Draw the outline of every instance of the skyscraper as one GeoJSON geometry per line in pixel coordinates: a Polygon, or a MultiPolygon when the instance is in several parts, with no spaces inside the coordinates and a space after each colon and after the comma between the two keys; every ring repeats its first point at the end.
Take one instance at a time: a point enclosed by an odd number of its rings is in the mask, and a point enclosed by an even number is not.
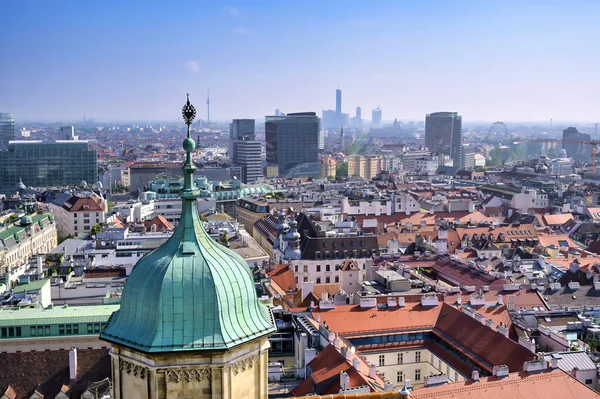
{"type": "Polygon", "coordinates": [[[445,154],[449,154],[453,160],[454,166],[460,166],[462,150],[462,117],[455,112],[437,112],[426,115],[425,130],[425,145],[433,152],[439,152],[445,154]]]}
{"type": "Polygon", "coordinates": [[[319,174],[318,150],[319,144],[319,119],[315,112],[303,112],[301,113],[289,113],[285,116],[267,116],[265,124],[267,164],[272,167],[278,166],[278,176],[285,176],[290,172],[302,174],[306,176],[315,176],[319,174]]]}
{"type": "Polygon", "coordinates": [[[336,89],[336,116],[339,118],[338,121],[341,121],[342,105],[342,93],[340,89],[338,89],[340,88],[336,89]]]}
{"type": "Polygon", "coordinates": [[[241,175],[237,177],[244,183],[253,183],[262,176],[261,165],[261,143],[255,139],[255,119],[234,119],[230,126],[230,135],[229,156],[233,165],[240,168],[241,175]]]}
{"type": "Polygon", "coordinates": [[[15,132],[14,119],[12,113],[0,113],[0,150],[8,148],[8,144],[10,140],[15,140],[15,132]]]}
{"type": "Polygon", "coordinates": [[[372,128],[380,128],[382,125],[382,111],[380,107],[379,106],[373,110],[372,113],[372,128]]]}
{"type": "Polygon", "coordinates": [[[11,193],[21,179],[26,186],[43,187],[78,185],[83,181],[93,185],[98,179],[97,155],[95,150],[90,149],[87,141],[69,140],[61,140],[56,142],[28,141],[12,141],[9,145],[8,151],[0,151],[0,193],[11,193]]]}

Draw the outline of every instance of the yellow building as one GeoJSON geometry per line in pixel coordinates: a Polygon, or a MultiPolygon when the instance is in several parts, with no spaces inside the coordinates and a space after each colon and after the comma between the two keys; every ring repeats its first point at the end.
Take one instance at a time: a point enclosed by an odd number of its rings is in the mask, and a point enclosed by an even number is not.
{"type": "Polygon", "coordinates": [[[365,180],[370,181],[382,171],[383,157],[378,155],[365,155],[355,154],[348,157],[348,176],[355,177],[359,177],[365,180]]]}
{"type": "Polygon", "coordinates": [[[335,160],[331,157],[325,157],[321,159],[320,164],[320,174],[322,178],[326,178],[330,177],[335,178],[336,176],[336,169],[337,165],[335,160]]]}
{"type": "Polygon", "coordinates": [[[236,204],[235,209],[235,216],[238,222],[244,225],[247,232],[251,235],[253,235],[253,227],[255,222],[269,215],[269,204],[265,199],[240,198],[236,204]]]}

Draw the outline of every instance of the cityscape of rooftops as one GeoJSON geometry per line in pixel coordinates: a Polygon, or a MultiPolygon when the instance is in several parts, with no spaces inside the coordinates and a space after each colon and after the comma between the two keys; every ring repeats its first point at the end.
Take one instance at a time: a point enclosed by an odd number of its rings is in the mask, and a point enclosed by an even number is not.
{"type": "Polygon", "coordinates": [[[2,3],[0,89],[0,399],[121,399],[138,398],[301,399],[600,398],[600,80],[596,79],[600,56],[600,3],[593,1],[371,1],[129,1],[44,2],[8,0],[2,3]]]}

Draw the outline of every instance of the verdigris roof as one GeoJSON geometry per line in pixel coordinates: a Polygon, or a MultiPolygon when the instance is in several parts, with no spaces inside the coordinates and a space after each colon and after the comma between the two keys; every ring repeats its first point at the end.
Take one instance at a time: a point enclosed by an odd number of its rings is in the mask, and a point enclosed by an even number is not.
{"type": "Polygon", "coordinates": [[[101,334],[101,339],[145,352],[160,352],[227,349],[273,332],[275,328],[271,312],[258,301],[250,268],[239,255],[213,240],[206,232],[200,219],[195,202],[200,195],[193,181],[194,166],[191,157],[191,152],[196,145],[189,136],[183,142],[187,154],[184,166],[184,187],[180,194],[183,200],[181,219],[175,231],[168,241],[142,258],[136,265],[126,283],[122,297],[120,310],[114,313],[105,329],[101,334]]]}

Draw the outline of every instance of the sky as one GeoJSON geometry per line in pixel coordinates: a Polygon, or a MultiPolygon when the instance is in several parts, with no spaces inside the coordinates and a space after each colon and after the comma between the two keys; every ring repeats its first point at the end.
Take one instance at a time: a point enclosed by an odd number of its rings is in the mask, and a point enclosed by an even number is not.
{"type": "Polygon", "coordinates": [[[279,109],[285,112],[321,111],[335,108],[335,88],[343,89],[343,111],[354,117],[356,106],[361,106],[364,119],[370,119],[370,110],[381,105],[384,120],[424,120],[425,113],[454,110],[463,116],[463,121],[577,121],[600,122],[600,1],[421,0],[344,0],[215,1],[143,0],[68,1],[3,0],[0,5],[3,14],[0,31],[0,112],[12,112],[17,122],[36,120],[61,121],[82,120],[84,115],[99,121],[176,121],[187,92],[198,111],[198,118],[206,119],[206,92],[211,91],[211,120],[264,117],[279,109]]]}

